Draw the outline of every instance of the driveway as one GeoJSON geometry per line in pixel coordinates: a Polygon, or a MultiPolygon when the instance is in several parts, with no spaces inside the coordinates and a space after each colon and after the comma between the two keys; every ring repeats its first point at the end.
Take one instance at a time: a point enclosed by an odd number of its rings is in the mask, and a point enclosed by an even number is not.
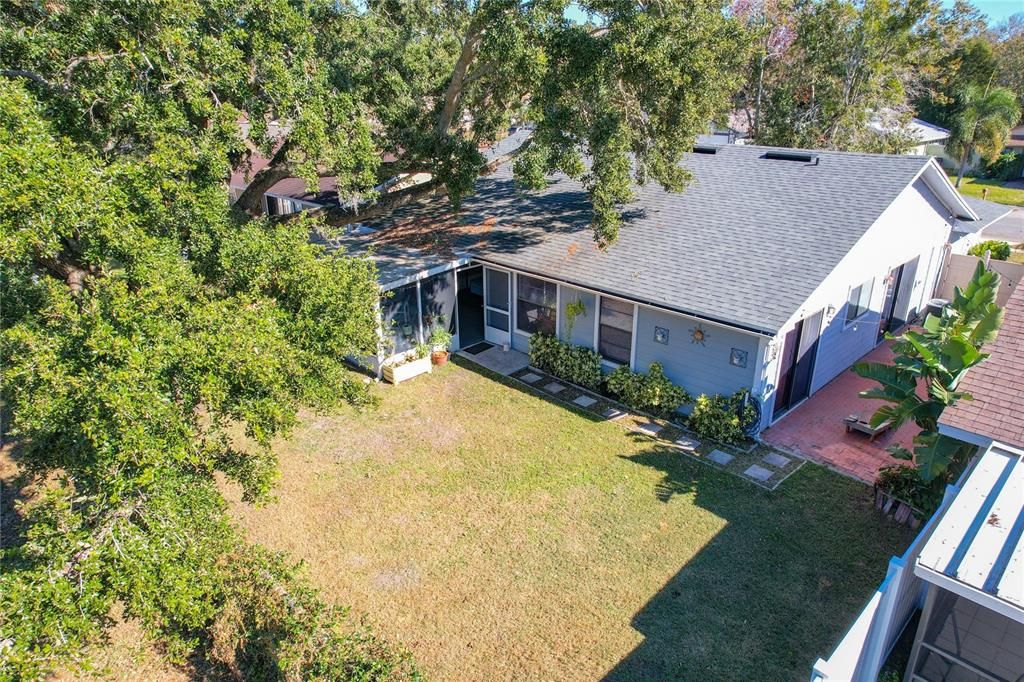
{"type": "Polygon", "coordinates": [[[1004,240],[1014,245],[1024,243],[1024,208],[1015,208],[1010,214],[1002,218],[986,228],[982,231],[982,235],[987,239],[993,239],[1004,240]]]}

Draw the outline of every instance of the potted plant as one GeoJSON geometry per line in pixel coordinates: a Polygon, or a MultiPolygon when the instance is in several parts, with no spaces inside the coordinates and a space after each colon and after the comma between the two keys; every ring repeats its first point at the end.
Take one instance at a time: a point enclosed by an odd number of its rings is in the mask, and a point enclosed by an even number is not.
{"type": "Polygon", "coordinates": [[[426,344],[418,344],[413,350],[390,358],[383,366],[383,376],[386,381],[396,384],[421,374],[432,372],[430,353],[430,346],[426,344]]]}
{"type": "Polygon", "coordinates": [[[431,348],[431,358],[434,365],[443,365],[449,360],[449,349],[453,338],[452,334],[442,327],[438,327],[433,330],[428,342],[431,348]]]}

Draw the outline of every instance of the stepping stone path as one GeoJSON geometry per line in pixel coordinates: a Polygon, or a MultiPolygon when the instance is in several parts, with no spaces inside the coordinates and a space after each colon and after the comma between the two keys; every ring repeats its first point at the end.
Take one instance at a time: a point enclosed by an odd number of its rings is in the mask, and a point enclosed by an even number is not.
{"type": "Polygon", "coordinates": [[[676,445],[678,445],[685,450],[690,451],[695,451],[700,444],[699,440],[689,436],[684,435],[674,441],[676,445]]]}
{"type": "Polygon", "coordinates": [[[552,382],[544,386],[545,390],[553,394],[557,394],[564,390],[565,390],[565,386],[556,382],[552,382]]]}
{"type": "Polygon", "coordinates": [[[593,405],[597,403],[596,399],[586,395],[580,395],[571,402],[585,408],[591,407],[593,405]]]}
{"type": "Polygon", "coordinates": [[[541,376],[534,373],[528,373],[521,376],[520,379],[525,382],[531,384],[536,382],[542,378],[541,376]]]}
{"type": "MultiPolygon", "coordinates": [[[[716,449],[710,452],[707,456],[711,461],[723,466],[728,465],[734,458],[734,456],[720,450],[716,449]]],[[[771,473],[772,472],[768,472],[770,477],[771,473]]],[[[749,474],[749,469],[747,473],[749,474]]]]}
{"type": "Polygon", "coordinates": [[[642,432],[652,436],[655,436],[663,430],[663,426],[653,422],[649,422],[638,426],[638,429],[642,432]]]}
{"type": "Polygon", "coordinates": [[[626,413],[613,407],[610,407],[602,412],[602,416],[610,420],[618,419],[619,418],[625,416],[626,413]]]}
{"type": "Polygon", "coordinates": [[[770,479],[773,474],[771,470],[765,468],[758,465],[753,465],[744,471],[744,475],[756,480],[763,482],[765,482],[770,479]]]}
{"type": "Polygon", "coordinates": [[[784,468],[790,464],[791,462],[790,458],[781,455],[776,453],[769,453],[763,456],[763,460],[767,463],[778,468],[784,468]]]}

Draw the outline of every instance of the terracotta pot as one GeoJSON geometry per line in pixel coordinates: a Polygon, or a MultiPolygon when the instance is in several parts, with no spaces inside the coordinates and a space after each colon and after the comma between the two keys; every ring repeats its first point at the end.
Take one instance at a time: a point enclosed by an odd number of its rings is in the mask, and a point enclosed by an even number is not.
{"type": "Polygon", "coordinates": [[[433,364],[438,365],[443,365],[448,362],[449,358],[449,353],[446,351],[434,351],[431,353],[431,357],[433,364]]]}

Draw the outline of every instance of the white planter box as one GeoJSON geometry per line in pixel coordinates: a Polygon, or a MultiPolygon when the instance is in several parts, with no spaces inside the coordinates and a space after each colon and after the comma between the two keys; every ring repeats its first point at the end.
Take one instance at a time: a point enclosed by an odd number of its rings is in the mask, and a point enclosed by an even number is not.
{"type": "Polygon", "coordinates": [[[385,364],[383,368],[383,375],[385,380],[391,383],[396,384],[424,373],[430,373],[432,370],[432,363],[429,355],[423,358],[419,358],[399,365],[385,364]]]}

